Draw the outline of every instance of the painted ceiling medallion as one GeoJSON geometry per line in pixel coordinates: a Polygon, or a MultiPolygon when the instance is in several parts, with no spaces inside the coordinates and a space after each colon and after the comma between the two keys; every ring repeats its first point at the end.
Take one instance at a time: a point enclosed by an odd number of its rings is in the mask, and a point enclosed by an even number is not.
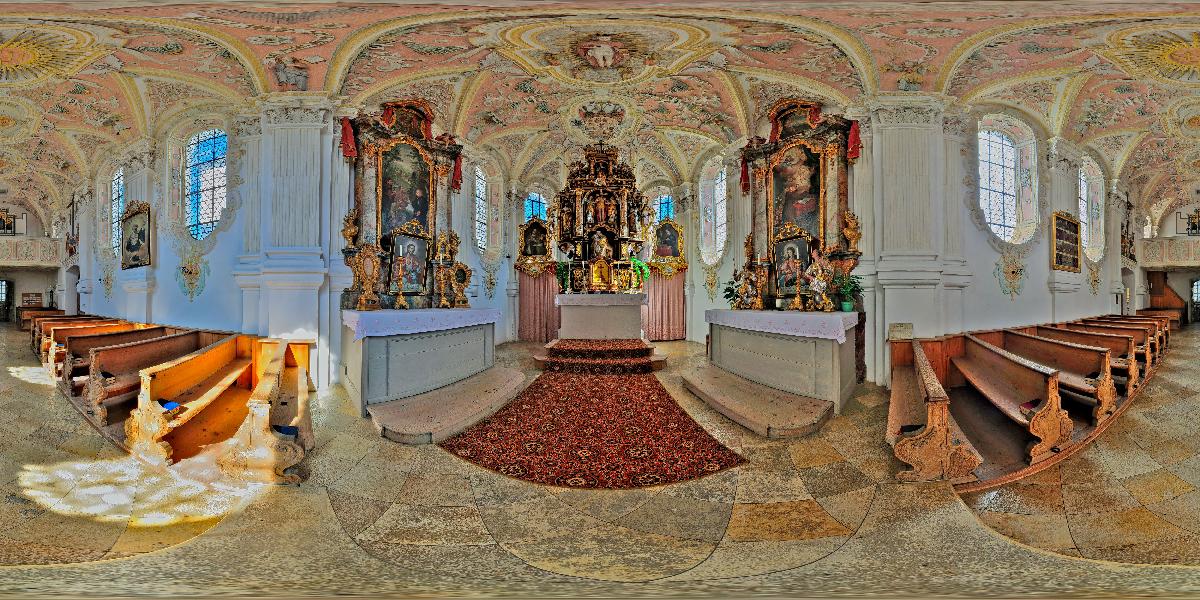
{"type": "Polygon", "coordinates": [[[0,87],[33,87],[52,77],[68,77],[77,73],[92,61],[104,55],[108,51],[96,45],[93,37],[86,32],[55,26],[10,26],[0,26],[0,87]]]}
{"type": "Polygon", "coordinates": [[[721,46],[713,41],[713,32],[687,23],[638,20],[623,21],[618,25],[604,19],[568,19],[548,22],[527,23],[499,31],[499,51],[531,74],[545,74],[569,85],[593,88],[636,84],[652,78],[673,75],[695,61],[703,59],[721,46]]]}
{"type": "Polygon", "coordinates": [[[574,108],[569,124],[587,137],[581,141],[589,142],[595,141],[608,141],[627,133],[629,129],[629,109],[619,103],[608,101],[593,101],[586,102],[574,108]]]}
{"type": "Polygon", "coordinates": [[[1107,53],[1132,75],[1142,77],[1149,77],[1166,82],[1200,87],[1200,29],[1188,31],[1172,30],[1149,30],[1139,29],[1117,32],[1110,40],[1111,49],[1107,53]]]}
{"type": "Polygon", "coordinates": [[[1195,115],[1188,118],[1185,122],[1188,127],[1193,128],[1200,128],[1200,115],[1195,115]]]}

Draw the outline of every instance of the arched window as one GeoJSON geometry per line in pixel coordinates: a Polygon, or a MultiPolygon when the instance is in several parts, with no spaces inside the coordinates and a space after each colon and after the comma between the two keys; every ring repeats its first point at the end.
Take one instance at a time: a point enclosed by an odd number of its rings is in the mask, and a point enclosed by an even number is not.
{"type": "Polygon", "coordinates": [[[544,198],[540,193],[534,192],[530,192],[525,200],[524,211],[524,217],[526,221],[536,218],[542,219],[543,221],[547,219],[547,206],[544,198]]]}
{"type": "Polygon", "coordinates": [[[1096,263],[1103,258],[1105,246],[1104,224],[1104,175],[1098,164],[1090,157],[1085,157],[1080,167],[1078,181],[1078,198],[1081,233],[1081,244],[1088,259],[1096,263]]]}
{"type": "Polygon", "coordinates": [[[219,129],[211,129],[192,136],[186,145],[185,188],[185,209],[186,221],[190,234],[198,241],[210,235],[220,220],[226,206],[227,186],[226,165],[228,142],[226,133],[219,129]]]}
{"type": "Polygon", "coordinates": [[[669,194],[660,194],[655,201],[657,221],[661,221],[667,219],[674,219],[675,215],[675,203],[673,197],[669,194]]]}
{"type": "Polygon", "coordinates": [[[487,178],[482,168],[476,165],[474,170],[475,174],[474,197],[474,228],[477,248],[482,252],[486,249],[488,241],[487,178]]]}
{"type": "Polygon", "coordinates": [[[701,258],[706,264],[713,265],[720,261],[727,237],[727,171],[718,158],[709,163],[703,173],[700,189],[701,231],[701,258]]]}
{"type": "Polygon", "coordinates": [[[118,168],[112,175],[110,187],[110,221],[111,243],[114,254],[119,253],[121,234],[121,219],[125,210],[125,184],[123,168],[118,168]]]}
{"type": "Polygon", "coordinates": [[[1039,222],[1037,193],[1036,140],[1032,130],[1022,122],[1005,115],[990,115],[981,120],[978,136],[978,201],[986,223],[991,231],[1002,241],[1015,244],[1025,243],[1033,237],[1039,222]]]}

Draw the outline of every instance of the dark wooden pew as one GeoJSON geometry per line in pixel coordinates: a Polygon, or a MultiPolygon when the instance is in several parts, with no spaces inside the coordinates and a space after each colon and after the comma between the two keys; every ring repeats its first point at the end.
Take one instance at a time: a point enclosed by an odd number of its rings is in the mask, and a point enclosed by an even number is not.
{"type": "Polygon", "coordinates": [[[1170,347],[1170,339],[1171,335],[1170,320],[1168,317],[1152,316],[1108,315],[1095,317],[1102,320],[1116,322],[1155,323],[1158,327],[1161,353],[1165,353],[1170,347]]]}
{"type": "Polygon", "coordinates": [[[1026,444],[1026,459],[1030,465],[1044,460],[1069,442],[1073,426],[1070,416],[1062,409],[1059,393],[1059,372],[1006,351],[969,334],[964,334],[963,354],[950,358],[951,364],[968,384],[978,392],[1006,417],[1027,431],[1033,439],[1026,444]]]}
{"type": "Polygon", "coordinates": [[[950,399],[940,383],[919,341],[892,342],[892,362],[891,391],[886,438],[898,459],[912,466],[910,470],[897,472],[896,479],[906,482],[918,482],[944,480],[961,483],[978,480],[973,472],[982,462],[981,456],[960,429],[950,413],[950,399]]]}
{"type": "Polygon", "coordinates": [[[1157,361],[1155,353],[1153,335],[1150,328],[1138,326],[1133,327],[1114,324],[1091,324],[1079,322],[1068,322],[1053,325],[1054,327],[1076,331],[1113,335],[1126,336],[1132,338],[1135,345],[1134,357],[1142,364],[1139,366],[1140,378],[1143,382],[1149,375],[1149,371],[1157,361]]]}
{"type": "Polygon", "coordinates": [[[108,324],[89,324],[76,327],[53,328],[51,334],[47,340],[48,344],[44,343],[46,349],[43,353],[43,362],[55,377],[59,372],[58,368],[65,356],[65,342],[72,337],[128,331],[140,327],[136,323],[110,323],[108,324]]]}
{"type": "Polygon", "coordinates": [[[83,320],[66,323],[61,323],[42,321],[40,325],[42,332],[36,345],[35,350],[40,362],[44,364],[47,362],[47,354],[52,346],[54,334],[58,331],[60,336],[70,335],[66,331],[100,325],[112,325],[124,323],[124,321],[115,319],[97,319],[95,320],[83,320]]]}
{"type": "Polygon", "coordinates": [[[1169,318],[1170,322],[1170,326],[1172,330],[1178,330],[1182,325],[1184,309],[1171,309],[1139,309],[1136,311],[1138,315],[1155,316],[1165,316],[1169,318]]]}
{"type": "Polygon", "coordinates": [[[22,331],[27,331],[31,325],[32,319],[38,316],[58,316],[65,315],[65,311],[60,309],[51,309],[43,307],[17,307],[16,310],[17,319],[19,323],[19,329],[22,331]]]}
{"type": "Polygon", "coordinates": [[[1120,391],[1127,396],[1139,386],[1139,370],[1136,358],[1136,347],[1133,337],[1129,336],[1080,331],[1046,326],[1036,326],[1022,329],[1024,332],[1040,337],[1054,339],[1081,345],[1107,348],[1110,352],[1110,364],[1115,375],[1124,377],[1125,382],[1117,384],[1120,391]]]}
{"type": "Polygon", "coordinates": [[[141,370],[137,406],[126,423],[126,445],[134,452],[148,453],[162,452],[173,461],[195,456],[207,446],[225,441],[234,435],[248,415],[250,398],[261,370],[255,368],[254,338],[246,335],[232,335],[188,354],[141,370]]]}
{"type": "Polygon", "coordinates": [[[110,413],[113,409],[135,401],[139,394],[141,381],[139,371],[159,365],[189,354],[206,346],[212,342],[212,336],[200,331],[190,331],[171,335],[119,345],[90,349],[89,354],[89,371],[84,396],[81,403],[84,411],[96,424],[103,428],[121,419],[110,419],[110,413]]]}
{"type": "Polygon", "coordinates": [[[1162,360],[1164,354],[1165,348],[1162,332],[1157,322],[1144,322],[1124,320],[1114,320],[1093,318],[1081,319],[1081,322],[1088,325],[1105,326],[1113,326],[1127,328],[1139,328],[1146,331],[1147,343],[1153,350],[1153,362],[1156,364],[1162,360]]]}
{"type": "Polygon", "coordinates": [[[1067,397],[1074,398],[1092,407],[1092,419],[1097,424],[1112,416],[1116,408],[1116,387],[1112,376],[1110,352],[1108,348],[1081,345],[1050,338],[1039,337],[1012,330],[974,333],[976,337],[997,347],[1034,362],[1059,371],[1060,392],[1065,390],[1073,393],[1067,397]]]}
{"type": "Polygon", "coordinates": [[[63,357],[59,372],[59,387],[66,397],[80,396],[83,392],[90,365],[90,352],[94,349],[128,344],[153,339],[187,331],[183,329],[154,326],[138,329],[89,335],[71,335],[64,344],[63,357]]]}

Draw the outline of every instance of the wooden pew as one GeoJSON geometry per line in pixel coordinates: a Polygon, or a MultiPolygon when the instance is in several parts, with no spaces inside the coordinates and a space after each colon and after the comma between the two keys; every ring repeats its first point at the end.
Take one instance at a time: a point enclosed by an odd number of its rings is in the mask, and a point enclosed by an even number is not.
{"type": "Polygon", "coordinates": [[[1148,345],[1153,348],[1154,358],[1155,365],[1162,360],[1164,354],[1165,348],[1162,332],[1157,322],[1146,322],[1126,320],[1117,320],[1093,318],[1081,319],[1082,323],[1090,325],[1111,326],[1115,326],[1129,328],[1140,328],[1145,330],[1147,335],[1148,345]]]}
{"type": "Polygon", "coordinates": [[[1172,330],[1178,330],[1182,325],[1182,321],[1184,309],[1139,309],[1136,311],[1138,315],[1157,316],[1167,316],[1170,320],[1170,326],[1172,330]]]}
{"type": "Polygon", "coordinates": [[[315,447],[308,404],[308,387],[306,371],[307,344],[291,344],[275,340],[257,341],[255,367],[258,379],[248,403],[247,415],[231,438],[223,443],[216,461],[226,474],[236,479],[276,483],[299,483],[300,477],[288,473],[284,470],[302,462],[305,452],[315,447]]]}
{"type": "Polygon", "coordinates": [[[973,472],[982,462],[982,458],[957,425],[950,413],[950,399],[940,383],[919,341],[892,342],[892,364],[891,391],[886,438],[898,459],[912,466],[912,469],[897,473],[896,479],[906,482],[921,482],[943,480],[960,483],[978,480],[973,472]]]}
{"type": "Polygon", "coordinates": [[[1024,332],[1040,337],[1054,339],[1081,345],[1107,348],[1110,352],[1110,363],[1114,374],[1125,377],[1125,382],[1117,387],[1123,387],[1122,393],[1127,396],[1137,389],[1139,382],[1139,370],[1136,358],[1136,346],[1131,336],[1116,335],[1066,329],[1047,326],[1035,326],[1028,328],[1024,328],[1024,332]]]}
{"type": "Polygon", "coordinates": [[[1012,330],[977,332],[974,336],[997,347],[1034,362],[1059,371],[1060,392],[1066,390],[1073,393],[1074,397],[1093,408],[1092,419],[1097,424],[1112,416],[1116,408],[1116,389],[1111,371],[1110,352],[1108,348],[1081,345],[1050,338],[1043,338],[1012,330]]]}
{"type": "Polygon", "coordinates": [[[45,332],[38,345],[37,352],[40,362],[44,365],[49,362],[49,355],[55,344],[54,340],[56,335],[61,339],[65,339],[71,335],[73,331],[92,328],[93,327],[131,324],[121,320],[104,319],[89,321],[78,321],[66,324],[47,324],[43,326],[45,332]]]}
{"type": "Polygon", "coordinates": [[[1153,316],[1108,315],[1104,315],[1095,318],[1103,320],[1116,322],[1155,323],[1158,327],[1159,334],[1161,353],[1165,353],[1170,347],[1171,330],[1169,317],[1153,316]]]}
{"type": "Polygon", "coordinates": [[[16,310],[17,319],[19,323],[19,329],[22,331],[27,331],[31,325],[32,319],[37,316],[56,316],[65,315],[65,311],[60,309],[52,309],[41,307],[17,307],[16,310]]]}
{"type": "Polygon", "coordinates": [[[1057,450],[1069,443],[1073,424],[1067,412],[1062,409],[1059,393],[1059,372],[1006,351],[969,334],[964,334],[964,354],[950,358],[952,365],[965,380],[1005,416],[1025,429],[1033,438],[1026,446],[1026,459],[1031,465],[1044,460],[1057,450]]]}
{"type": "Polygon", "coordinates": [[[1145,380],[1149,373],[1149,369],[1157,362],[1154,347],[1153,336],[1150,329],[1145,327],[1117,325],[1113,324],[1091,324],[1078,322],[1056,323],[1054,327],[1076,331],[1131,337],[1135,345],[1135,351],[1134,355],[1145,367],[1139,367],[1141,375],[1141,380],[1145,380]]]}
{"type": "Polygon", "coordinates": [[[63,357],[59,371],[59,387],[66,397],[78,396],[82,394],[90,365],[90,352],[94,349],[128,344],[157,338],[182,332],[187,330],[157,326],[151,326],[142,328],[116,332],[85,335],[70,335],[64,343],[63,357]],[[84,377],[83,381],[77,380],[76,377],[84,377]]]}
{"type": "Polygon", "coordinates": [[[141,381],[138,371],[156,366],[189,354],[206,346],[212,342],[212,336],[200,331],[190,331],[177,334],[112,346],[94,348],[89,351],[89,369],[82,406],[85,413],[101,428],[114,422],[110,417],[110,411],[114,408],[136,400],[139,396],[141,381]]]}
{"type": "Polygon", "coordinates": [[[43,338],[49,334],[50,327],[59,326],[68,326],[74,323],[88,323],[101,324],[107,322],[119,322],[119,319],[87,315],[89,316],[58,317],[38,318],[33,319],[30,334],[30,348],[35,354],[39,353],[39,349],[43,338]]]}
{"type": "Polygon", "coordinates": [[[254,368],[255,356],[252,336],[232,335],[184,356],[141,370],[137,407],[126,422],[126,442],[131,451],[150,457],[163,457],[175,461],[195,456],[206,446],[227,440],[234,435],[248,415],[248,403],[261,369],[254,368]]]}
{"type": "Polygon", "coordinates": [[[47,348],[43,355],[43,362],[51,371],[53,375],[57,377],[59,373],[58,367],[65,357],[65,345],[67,340],[73,337],[100,334],[112,333],[131,330],[140,327],[137,323],[111,323],[109,324],[89,324],[76,327],[53,328],[47,344],[47,348]]]}

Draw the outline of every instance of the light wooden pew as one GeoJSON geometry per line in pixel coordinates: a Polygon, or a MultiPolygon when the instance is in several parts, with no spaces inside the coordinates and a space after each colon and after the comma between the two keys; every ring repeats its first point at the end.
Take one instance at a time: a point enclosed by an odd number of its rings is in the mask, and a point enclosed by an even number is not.
{"type": "Polygon", "coordinates": [[[110,414],[113,409],[134,401],[138,398],[141,382],[139,371],[185,356],[212,343],[214,336],[201,331],[190,331],[171,335],[119,345],[91,349],[89,353],[89,368],[83,403],[84,410],[98,426],[103,427],[122,420],[123,418],[112,419],[110,414]]]}
{"type": "Polygon", "coordinates": [[[65,357],[65,347],[67,340],[73,337],[120,332],[142,327],[138,324],[132,323],[111,323],[109,324],[87,324],[76,327],[53,328],[49,338],[47,348],[43,353],[43,362],[54,376],[58,377],[60,366],[65,357]]]}
{"type": "Polygon", "coordinates": [[[1170,320],[1170,325],[1172,330],[1178,330],[1182,325],[1182,321],[1184,309],[1171,309],[1139,309],[1136,311],[1138,315],[1159,316],[1167,316],[1170,320]]]}
{"type": "Polygon", "coordinates": [[[120,319],[87,315],[89,316],[34,318],[30,333],[30,348],[36,354],[40,352],[39,348],[44,337],[48,335],[51,328],[57,326],[67,326],[77,323],[87,323],[98,324],[120,322],[120,319]]]}
{"type": "Polygon", "coordinates": [[[255,368],[254,338],[247,335],[232,335],[179,358],[141,370],[137,408],[126,423],[126,441],[133,452],[157,444],[173,462],[194,456],[206,446],[227,440],[238,430],[248,413],[248,404],[260,370],[255,368]]]}
{"type": "Polygon", "coordinates": [[[1118,384],[1118,389],[1127,397],[1139,386],[1139,370],[1136,358],[1136,345],[1132,336],[1100,333],[1059,328],[1047,326],[1035,326],[1024,328],[1023,332],[1042,337],[1088,346],[1102,347],[1110,349],[1110,361],[1113,373],[1124,377],[1125,381],[1118,384]]]}
{"type": "Polygon", "coordinates": [[[182,329],[159,326],[150,326],[139,329],[88,335],[73,335],[68,337],[64,344],[63,357],[58,376],[60,389],[67,397],[78,396],[82,394],[90,366],[90,350],[112,346],[118,346],[153,339],[187,331],[182,329]]]}
{"type": "Polygon", "coordinates": [[[65,315],[65,311],[60,309],[52,309],[41,307],[16,307],[18,323],[20,331],[27,331],[31,325],[32,319],[38,316],[58,316],[65,315]]]}
{"type": "Polygon", "coordinates": [[[46,332],[39,343],[38,352],[40,360],[44,366],[51,362],[51,352],[57,350],[62,341],[73,335],[77,332],[97,327],[110,326],[127,326],[134,329],[138,324],[131,323],[121,320],[97,320],[95,321],[81,321],[68,324],[59,324],[46,327],[46,332]],[[56,337],[60,342],[55,342],[56,337]]]}
{"type": "Polygon", "coordinates": [[[1153,351],[1153,357],[1152,364],[1157,364],[1162,360],[1164,348],[1160,330],[1158,324],[1149,322],[1120,321],[1089,318],[1080,320],[1084,325],[1095,326],[1118,327],[1128,329],[1140,329],[1145,331],[1146,346],[1153,351]]]}
{"type": "Polygon", "coordinates": [[[945,480],[955,483],[963,483],[978,480],[973,471],[982,463],[982,459],[950,414],[950,401],[918,340],[891,343],[892,375],[886,441],[893,446],[895,456],[913,468],[896,474],[896,479],[906,482],[917,482],[945,480]]]}
{"type": "Polygon", "coordinates": [[[259,380],[249,398],[246,417],[229,440],[223,442],[216,461],[229,476],[238,479],[277,483],[299,483],[298,475],[287,474],[285,470],[301,462],[306,452],[315,446],[308,403],[309,391],[306,371],[308,344],[291,344],[277,340],[256,341],[254,369],[259,380]]]}
{"type": "Polygon", "coordinates": [[[1116,409],[1116,387],[1111,373],[1110,351],[1106,348],[1081,345],[1050,338],[1043,338],[1012,330],[974,333],[976,337],[997,347],[1034,362],[1059,371],[1060,397],[1063,390],[1073,393],[1069,396],[1092,407],[1092,420],[1097,424],[1111,417],[1116,409]]]}
{"type": "Polygon", "coordinates": [[[1105,315],[1095,318],[1101,320],[1117,322],[1154,323],[1158,326],[1158,332],[1161,342],[1160,347],[1164,354],[1170,347],[1170,340],[1171,334],[1170,321],[1169,317],[1153,316],[1105,315]]]}
{"type": "Polygon", "coordinates": [[[1053,327],[1071,330],[1112,335],[1128,336],[1133,339],[1135,346],[1135,357],[1139,363],[1140,380],[1144,382],[1148,378],[1150,371],[1157,359],[1154,350],[1153,335],[1147,327],[1132,327],[1114,324],[1090,324],[1077,322],[1055,323],[1053,327]]]}
{"type": "Polygon", "coordinates": [[[1029,464],[1040,462],[1070,442],[1073,423],[1067,412],[1062,409],[1059,394],[1059,372],[1046,366],[1035,363],[983,341],[967,333],[964,337],[963,354],[950,358],[951,364],[966,381],[1006,417],[1026,430],[1033,438],[1026,446],[1025,458],[1029,464]]]}

